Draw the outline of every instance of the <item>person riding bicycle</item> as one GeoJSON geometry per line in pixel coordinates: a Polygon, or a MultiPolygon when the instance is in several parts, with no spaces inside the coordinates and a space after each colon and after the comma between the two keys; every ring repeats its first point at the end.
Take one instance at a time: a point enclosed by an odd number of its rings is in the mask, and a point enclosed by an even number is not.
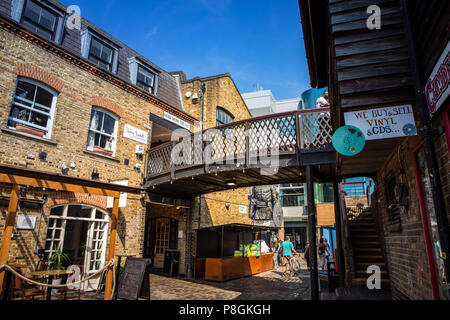
{"type": "Polygon", "coordinates": [[[293,254],[297,254],[291,241],[289,236],[287,236],[285,241],[281,243],[281,247],[280,245],[282,251],[283,261],[285,267],[283,273],[286,273],[287,269],[287,264],[291,258],[292,258],[293,254]]]}

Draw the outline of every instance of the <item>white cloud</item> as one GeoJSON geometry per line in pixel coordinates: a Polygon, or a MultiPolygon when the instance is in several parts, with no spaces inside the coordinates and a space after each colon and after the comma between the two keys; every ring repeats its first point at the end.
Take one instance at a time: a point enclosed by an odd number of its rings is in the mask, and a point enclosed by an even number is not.
{"type": "Polygon", "coordinates": [[[158,28],[157,26],[154,26],[150,31],[145,34],[144,38],[146,41],[150,39],[153,36],[157,34],[158,28]]]}

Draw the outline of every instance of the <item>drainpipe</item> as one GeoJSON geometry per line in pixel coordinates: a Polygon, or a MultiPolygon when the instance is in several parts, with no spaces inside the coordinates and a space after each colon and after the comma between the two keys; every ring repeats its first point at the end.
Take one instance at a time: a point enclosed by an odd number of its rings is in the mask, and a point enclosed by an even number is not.
{"type": "Polygon", "coordinates": [[[47,194],[44,194],[42,197],[42,201],[40,210],[40,214],[38,227],[38,231],[36,237],[34,252],[32,253],[37,254],[38,254],[38,248],[37,250],[40,235],[41,223],[44,212],[44,206],[48,198],[47,194]]]}
{"type": "Polygon", "coordinates": [[[449,227],[439,170],[433,141],[434,135],[431,125],[424,91],[424,87],[419,70],[419,65],[408,11],[407,0],[401,0],[401,8],[403,17],[405,32],[407,37],[410,60],[411,65],[415,91],[416,101],[420,122],[420,127],[426,158],[427,166],[430,172],[430,176],[433,198],[441,248],[444,259],[445,273],[448,284],[450,280],[449,247],[449,227]]]}

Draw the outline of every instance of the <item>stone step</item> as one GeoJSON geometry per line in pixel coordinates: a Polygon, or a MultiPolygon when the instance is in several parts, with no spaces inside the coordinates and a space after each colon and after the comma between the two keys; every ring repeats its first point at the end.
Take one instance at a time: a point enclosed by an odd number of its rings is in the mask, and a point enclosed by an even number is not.
{"type": "Polygon", "coordinates": [[[378,259],[384,261],[384,259],[382,255],[355,255],[355,258],[359,260],[363,260],[367,259],[372,261],[374,259],[378,259]]]}
{"type": "Polygon", "coordinates": [[[371,228],[356,226],[349,228],[350,233],[377,233],[377,232],[376,228],[371,228]]]}
{"type": "MultiPolygon", "coordinates": [[[[367,278],[356,278],[353,280],[357,283],[365,283],[367,282],[367,278]]],[[[382,283],[390,283],[390,280],[389,279],[385,279],[381,278],[380,281],[382,283]]]]}
{"type": "Polygon", "coordinates": [[[351,237],[354,238],[371,238],[371,239],[373,238],[378,239],[378,234],[366,234],[363,233],[359,234],[352,234],[351,237]]]}
{"type": "Polygon", "coordinates": [[[380,242],[378,241],[362,241],[356,240],[358,241],[352,241],[352,244],[354,248],[359,248],[376,247],[380,247],[380,242]]]}
{"type": "Polygon", "coordinates": [[[382,267],[384,267],[386,266],[385,262],[358,262],[354,264],[357,266],[358,270],[362,270],[360,269],[366,266],[375,265],[382,267]]]}
{"type": "Polygon", "coordinates": [[[368,226],[371,227],[375,227],[375,223],[373,222],[365,222],[359,221],[355,221],[353,222],[349,222],[349,227],[351,228],[356,227],[360,227],[360,226],[364,227],[368,226]]]}
{"type": "MultiPolygon", "coordinates": [[[[356,271],[357,277],[359,274],[359,277],[362,277],[362,275],[368,275],[366,271],[367,270],[358,270],[356,271]]],[[[383,276],[387,276],[388,274],[387,270],[380,270],[381,275],[383,276]]]]}
{"type": "Polygon", "coordinates": [[[357,247],[352,249],[355,251],[364,251],[377,252],[381,252],[382,250],[381,248],[377,247],[371,248],[367,248],[357,247]]]}

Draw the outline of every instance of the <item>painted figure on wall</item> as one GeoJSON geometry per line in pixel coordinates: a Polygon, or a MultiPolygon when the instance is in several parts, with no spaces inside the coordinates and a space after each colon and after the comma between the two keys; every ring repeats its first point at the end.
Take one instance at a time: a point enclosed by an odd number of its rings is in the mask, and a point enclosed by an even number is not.
{"type": "Polygon", "coordinates": [[[249,217],[259,224],[262,222],[266,222],[273,226],[280,227],[282,222],[282,210],[281,205],[279,199],[279,195],[276,186],[256,186],[250,188],[249,193],[249,200],[250,204],[249,217]],[[271,222],[272,220],[273,224],[271,222]]]}

